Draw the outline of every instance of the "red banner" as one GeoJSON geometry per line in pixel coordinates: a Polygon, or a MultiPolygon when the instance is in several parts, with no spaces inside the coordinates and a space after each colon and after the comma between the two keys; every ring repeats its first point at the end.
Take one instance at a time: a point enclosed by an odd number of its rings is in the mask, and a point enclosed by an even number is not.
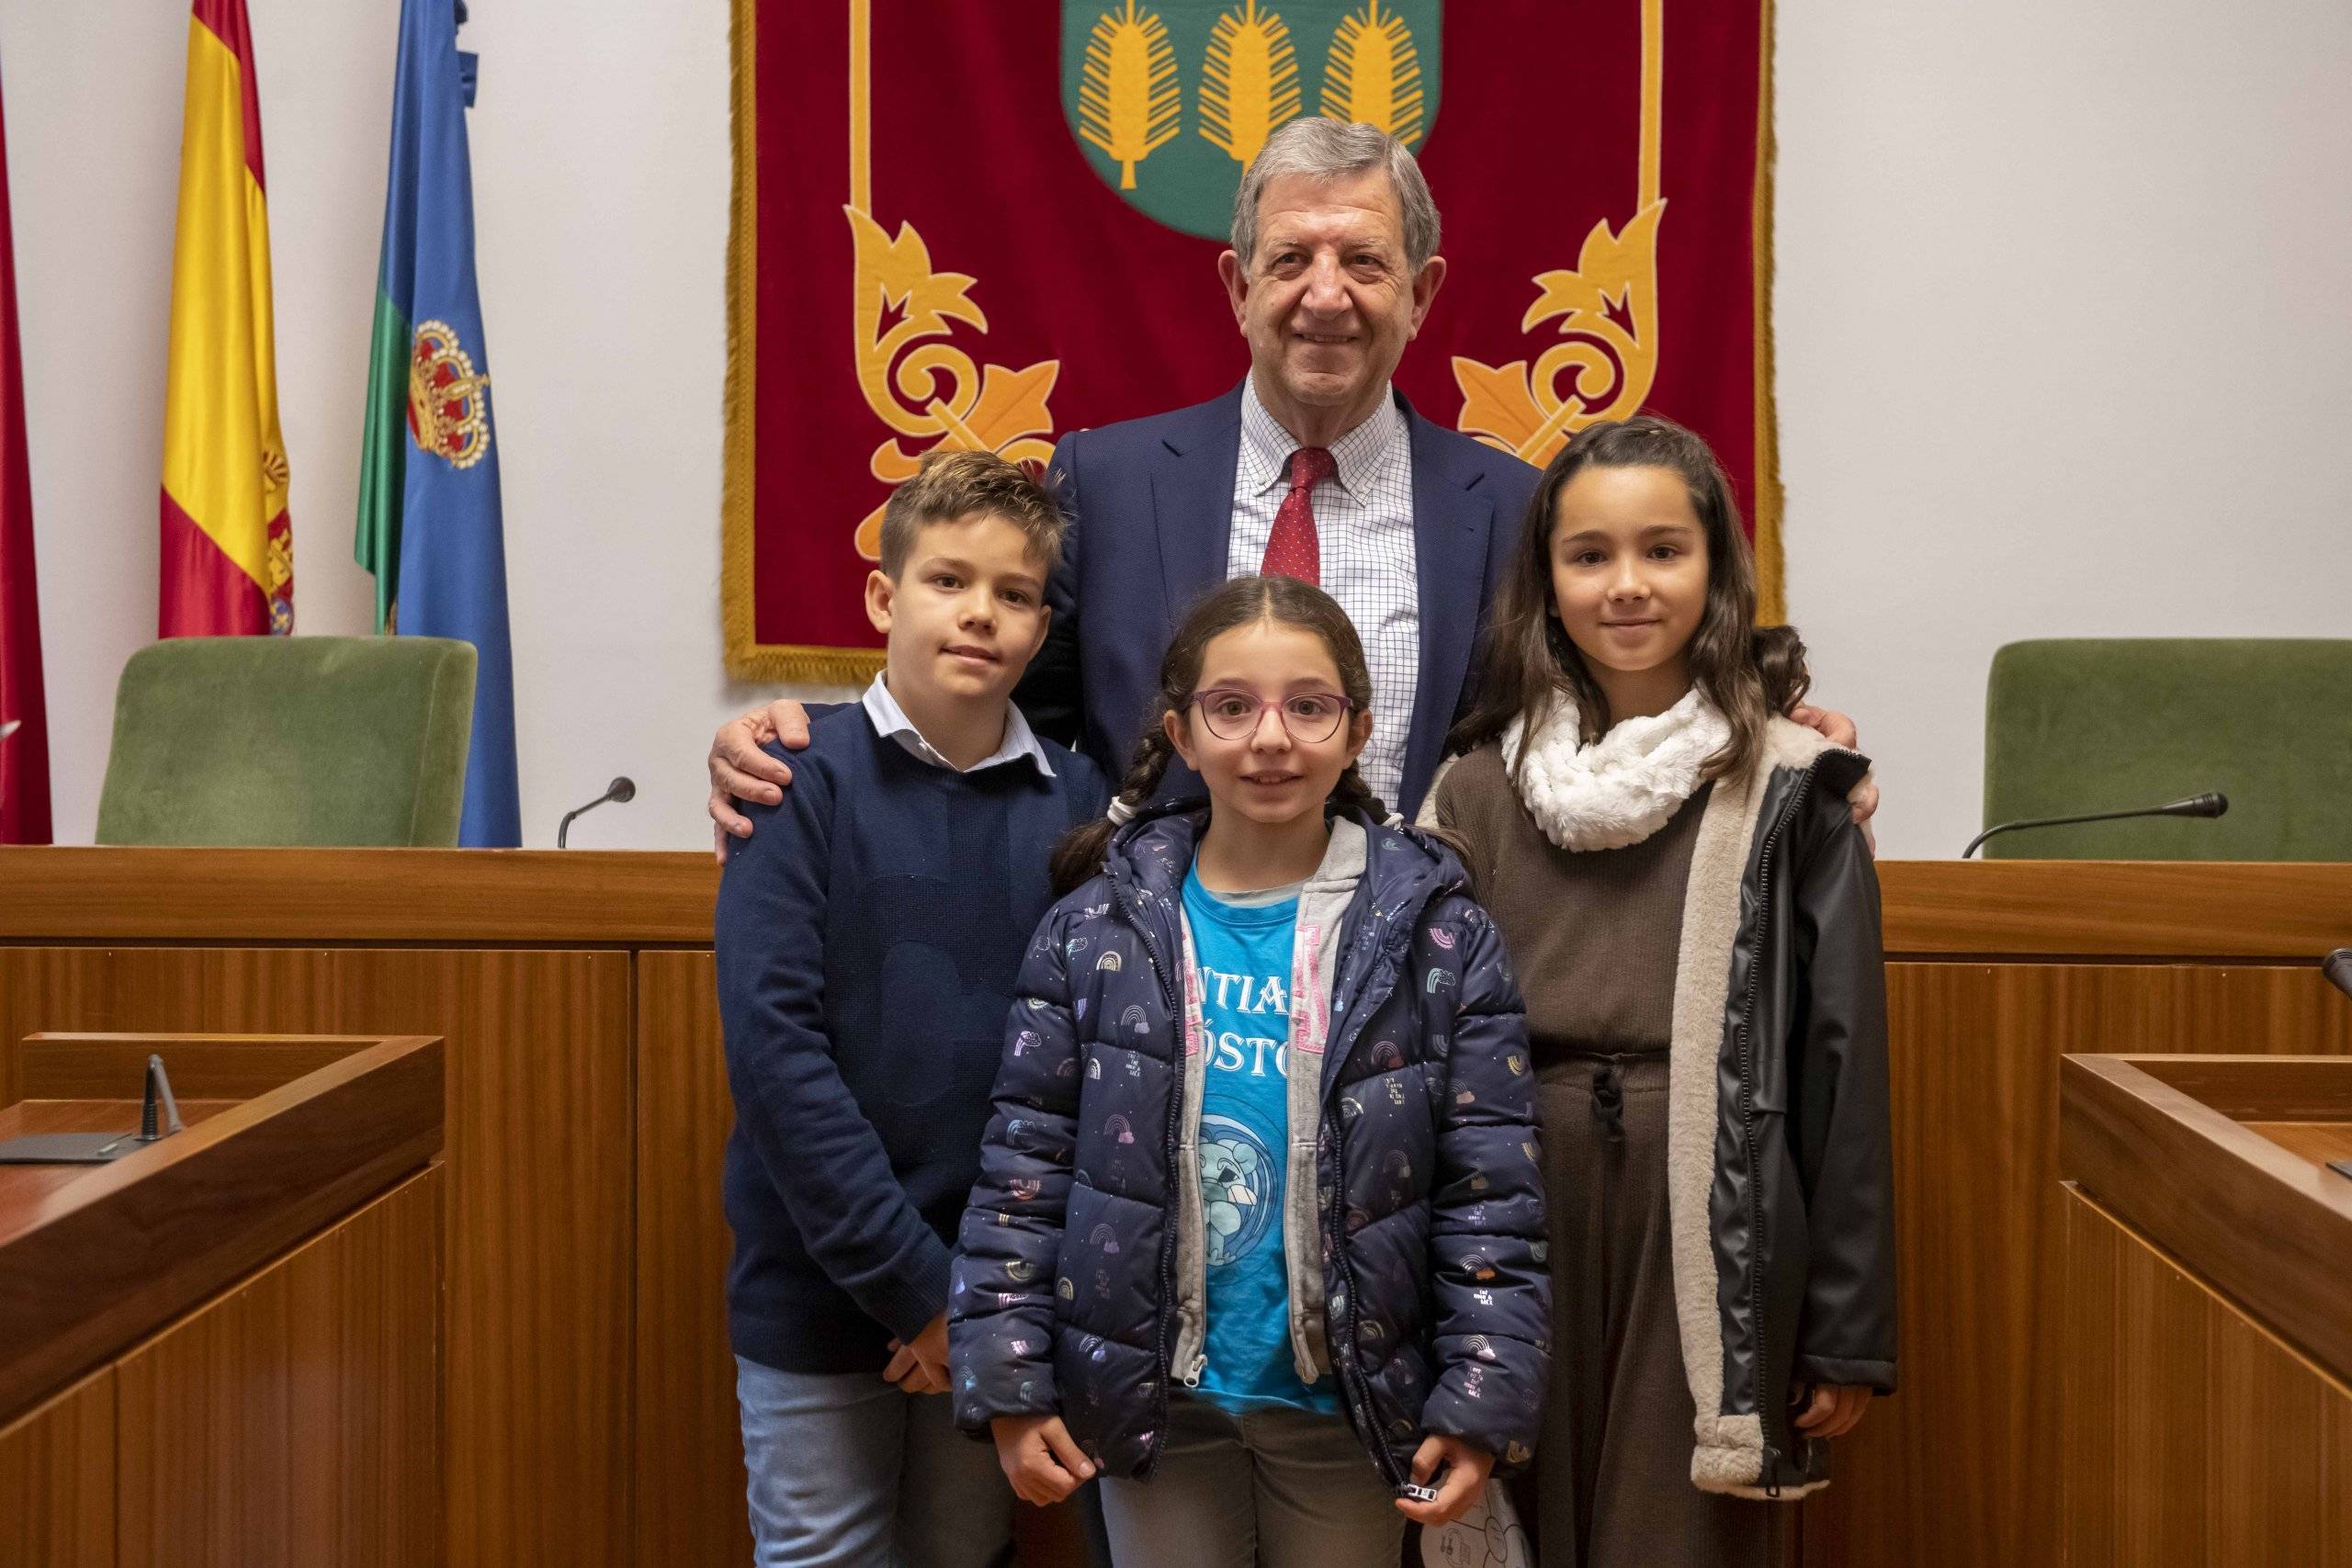
{"type": "Polygon", "coordinates": [[[1250,362],[1215,270],[1234,186],[1266,130],[1300,113],[1371,119],[1414,147],[1442,213],[1448,280],[1396,380],[1419,412],[1541,463],[1582,425],[1645,408],[1690,423],[1717,447],[1755,524],[1768,612],[1779,604],[1778,514],[1764,300],[1769,269],[1768,0],[1017,0],[950,7],[910,0],[736,0],[735,207],[731,260],[725,600],[729,671],[753,679],[854,682],[879,659],[858,594],[887,492],[934,446],[978,446],[1042,462],[1057,434],[1201,402],[1238,385],[1250,362]]]}
{"type": "Polygon", "coordinates": [[[50,771],[18,320],[14,279],[13,240],[6,180],[5,132],[0,132],[0,843],[47,844],[51,839],[50,771]]]}

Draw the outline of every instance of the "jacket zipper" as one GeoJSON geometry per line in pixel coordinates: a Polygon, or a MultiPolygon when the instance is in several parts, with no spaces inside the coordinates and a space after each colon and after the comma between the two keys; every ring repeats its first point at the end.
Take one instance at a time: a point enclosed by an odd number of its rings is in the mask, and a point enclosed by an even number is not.
{"type": "MultiPolygon", "coordinates": [[[[1163,1168],[1173,1180],[1177,1173],[1177,1152],[1183,1102],[1183,1018],[1179,999],[1145,912],[1142,889],[1126,885],[1115,869],[1109,869],[1110,879],[1124,897],[1129,919],[1143,943],[1177,1032],[1170,1056],[1171,1079],[1170,1106],[1164,1132],[1163,1168]]],[[[1177,1371],[1170,1365],[1170,1320],[1174,1292],[1173,1269],[1176,1225],[1165,1225],[1159,1260],[1160,1292],[1156,1362],[1160,1367],[1154,1427],[1139,1478],[1148,1480],[1156,1469],[1164,1439],[1170,1397],[1167,1383],[1177,1371]]]]}
{"type": "MultiPolygon", "coordinates": [[[[1361,1429],[1372,1435],[1374,1461],[1393,1488],[1404,1484],[1408,1477],[1396,1462],[1385,1433],[1377,1426],[1370,1391],[1358,1360],[1361,1292],[1346,1250],[1340,1194],[1335,1190],[1324,1204],[1323,1223],[1327,1240],[1344,1282],[1348,1297],[1344,1336],[1333,1353],[1334,1369],[1361,1429]]],[[[1354,1022],[1343,1039],[1326,1040],[1326,1049],[1343,1057],[1362,1031],[1363,1025],[1392,995],[1396,980],[1392,969],[1351,1011],[1354,1022]]],[[[1344,1172],[1347,1129],[1343,1114],[1326,1122],[1334,1127],[1334,1155],[1336,1166],[1344,1172]]],[[[1387,931],[1402,907],[1367,935],[1365,947],[1375,954],[1385,943],[1387,931]]]]}
{"type": "MultiPolygon", "coordinates": [[[[1781,1451],[1775,1442],[1777,1407],[1765,1387],[1767,1342],[1763,1282],[1763,1226],[1755,1111],[1753,1101],[1756,1021],[1755,1011],[1760,987],[1760,955],[1751,960],[1741,1028],[1741,1116],[1748,1172],[1751,1237],[1747,1280],[1752,1320],[1755,1325],[1755,1388],[1763,1446],[1761,1477],[1766,1496],[1778,1499],[1781,1489],[1776,1474],[1781,1451]]],[[[1783,829],[1793,817],[1815,782],[1815,769],[1807,768],[1768,832],[1758,855],[1758,945],[1760,950],[1770,915],[1770,890],[1777,844],[1783,829]]]]}

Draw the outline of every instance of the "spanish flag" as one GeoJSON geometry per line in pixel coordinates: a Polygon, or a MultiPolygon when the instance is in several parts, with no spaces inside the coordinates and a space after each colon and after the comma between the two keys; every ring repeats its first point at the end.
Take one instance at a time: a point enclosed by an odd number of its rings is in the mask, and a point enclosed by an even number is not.
{"type": "Polygon", "coordinates": [[[244,0],[195,0],[190,24],[171,318],[162,491],[159,636],[290,633],[293,622],[291,539],[287,510],[288,469],[277,402],[264,159],[251,33],[244,0]]]}

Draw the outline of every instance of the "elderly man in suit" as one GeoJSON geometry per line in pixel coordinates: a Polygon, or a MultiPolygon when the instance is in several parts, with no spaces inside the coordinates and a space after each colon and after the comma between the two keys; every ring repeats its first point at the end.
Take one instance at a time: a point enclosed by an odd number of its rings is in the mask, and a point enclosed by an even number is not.
{"type": "MultiPolygon", "coordinates": [[[[1050,635],[1015,698],[1038,732],[1076,744],[1116,779],[1149,711],[1166,641],[1193,599],[1226,577],[1278,570],[1318,583],[1346,609],[1363,637],[1374,683],[1374,731],[1360,762],[1367,783],[1409,818],[1434,777],[1447,732],[1468,698],[1476,642],[1538,473],[1521,460],[1422,418],[1389,384],[1392,372],[1428,314],[1446,275],[1437,209],[1411,152],[1374,127],[1306,116],[1278,130],[1243,175],[1219,272],[1252,363],[1239,387],[1203,405],[1063,436],[1051,467],[1072,522],[1063,566],[1049,588],[1050,635]]],[[[733,800],[777,801],[791,772],[761,746],[780,736],[788,750],[807,742],[802,706],[785,699],[723,727],[708,759],[718,848],[752,830],[733,800]]],[[[1848,744],[1853,727],[1838,714],[1801,714],[1848,744]]]]}

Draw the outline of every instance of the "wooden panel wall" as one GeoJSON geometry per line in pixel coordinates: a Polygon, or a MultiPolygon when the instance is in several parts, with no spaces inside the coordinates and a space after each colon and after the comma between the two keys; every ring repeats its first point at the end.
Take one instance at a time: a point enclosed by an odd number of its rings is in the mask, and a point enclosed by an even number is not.
{"type": "MultiPolygon", "coordinates": [[[[457,1568],[737,1562],[742,1537],[737,1438],[721,1308],[727,1241],[716,1195],[728,1111],[707,954],[714,870],[707,856],[537,853],[0,850],[0,1036],[68,1028],[437,1033],[449,1040],[450,1541],[457,1568]]],[[[2060,1052],[2352,1052],[2352,1009],[2324,988],[2312,960],[2351,936],[2352,872],[2344,867],[2007,863],[1883,865],[1891,968],[1905,1387],[1839,1446],[1838,1483],[1804,1508],[1807,1563],[2054,1564],[2061,1549],[2059,1404],[2063,1222],[2055,1190],[2056,1061],[2060,1052]]]]}
{"type": "Polygon", "coordinates": [[[171,1568],[234,1562],[242,1568],[429,1568],[442,1558],[439,1357],[417,1352],[437,1338],[444,1178],[438,1168],[418,1176],[161,1335],[118,1364],[120,1568],[171,1568]]]}
{"type": "Polygon", "coordinates": [[[1890,1046],[1896,1145],[1901,1393],[1874,1404],[1856,1434],[1838,1444],[1836,1484],[1804,1505],[1804,1561],[1821,1568],[1901,1560],[1923,1568],[2058,1562],[2062,1532],[2061,1373],[2066,1306],[2064,1233],[2056,1164],[2058,1056],[2065,1052],[2352,1053],[2352,1006],[2328,988],[2315,966],[1950,963],[1890,965],[1890,1046]]]}
{"type": "Polygon", "coordinates": [[[447,1038],[448,1283],[447,1518],[451,1568],[503,1568],[541,1562],[605,1568],[630,1563],[631,1040],[630,954],[620,952],[122,947],[0,947],[0,1035],[14,1041],[41,1030],[437,1034],[447,1038]]]}
{"type": "Polygon", "coordinates": [[[116,1568],[116,1404],[113,1369],[108,1368],[71,1387],[0,1431],[0,1568],[116,1568]]]}
{"type": "MultiPolygon", "coordinates": [[[[725,1273],[732,1247],[719,1200],[724,1148],[734,1119],[717,1008],[715,961],[707,952],[647,952],[639,956],[636,1501],[637,1563],[645,1568],[733,1568],[749,1561],[750,1549],[733,1364],[726,1332],[725,1273]]],[[[1018,1506],[1015,1524],[1020,1568],[1078,1568],[1085,1561],[1075,1509],[1018,1506]]]]}
{"type": "Polygon", "coordinates": [[[718,1010],[714,957],[710,953],[648,952],[638,959],[636,1344],[636,1541],[639,1564],[677,1564],[679,1568],[729,1568],[750,1561],[744,1468],[727,1327],[725,1278],[732,1243],[720,1210],[723,1153],[733,1121],[718,1010]]]}
{"type": "Polygon", "coordinates": [[[2072,1191],[2062,1200],[2067,1242],[2064,1371],[2065,1562],[2075,1568],[2161,1562],[2179,1568],[2239,1568],[2258,1564],[2352,1568],[2352,1393],[2301,1359],[2098,1205],[2072,1191]]]}

